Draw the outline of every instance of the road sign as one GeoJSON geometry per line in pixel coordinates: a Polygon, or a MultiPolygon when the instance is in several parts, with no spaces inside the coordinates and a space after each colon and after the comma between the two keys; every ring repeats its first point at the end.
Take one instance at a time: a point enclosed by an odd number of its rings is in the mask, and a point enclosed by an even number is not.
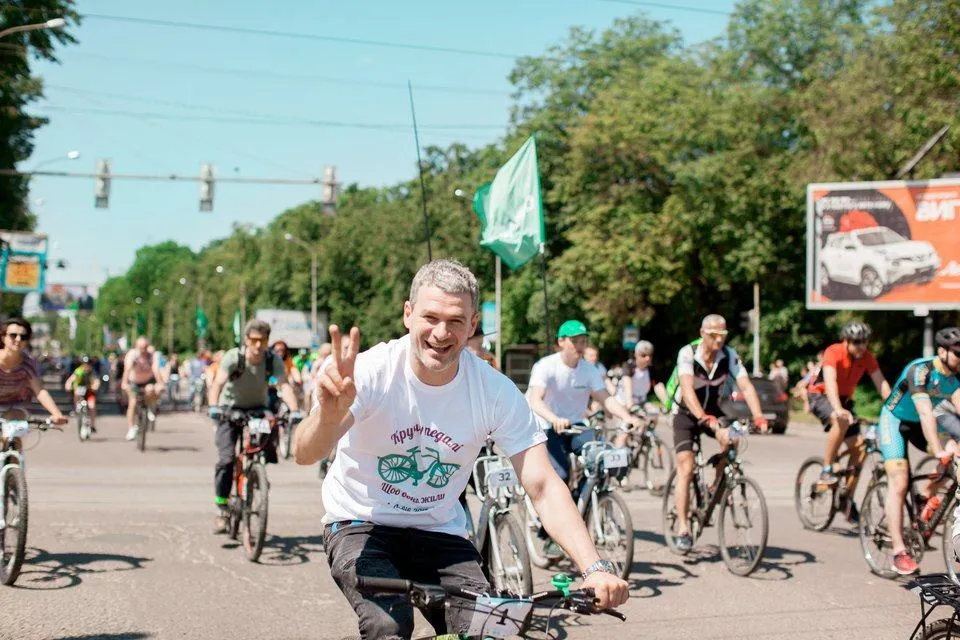
{"type": "Polygon", "coordinates": [[[622,344],[624,349],[629,350],[634,349],[640,338],[639,328],[635,325],[629,324],[624,327],[622,335],[622,344]]]}

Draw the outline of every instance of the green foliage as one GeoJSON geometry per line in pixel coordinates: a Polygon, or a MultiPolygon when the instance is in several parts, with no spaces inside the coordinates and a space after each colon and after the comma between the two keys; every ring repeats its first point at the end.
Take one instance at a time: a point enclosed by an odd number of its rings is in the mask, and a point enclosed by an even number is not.
{"type": "MultiPolygon", "coordinates": [[[[423,150],[433,257],[455,256],[476,272],[485,299],[493,298],[494,256],[478,246],[479,227],[469,204],[475,188],[488,180],[529,134],[536,132],[547,223],[546,265],[552,330],[571,316],[585,319],[607,360],[621,359],[620,331],[630,321],[658,346],[658,360],[666,365],[695,333],[702,315],[716,311],[728,317],[734,343],[748,353],[749,337],[739,332],[739,314],[752,306],[754,281],[761,284],[763,361],[783,358],[794,371],[833,338],[850,313],[807,312],[803,302],[805,274],[805,186],[810,181],[886,179],[943,124],[952,131],[918,168],[917,178],[956,169],[960,135],[956,97],[960,88],[960,0],[744,0],[737,5],[724,39],[686,49],[673,29],[640,16],[619,20],[601,33],[574,28],[567,40],[538,57],[520,58],[510,77],[516,89],[511,129],[501,142],[472,150],[460,144],[423,150]]],[[[413,273],[427,258],[418,180],[377,188],[346,187],[334,217],[325,216],[316,202],[285,211],[262,230],[239,229],[195,254],[170,243],[142,250],[129,273],[104,285],[96,314],[119,329],[135,312],[135,296],[150,300],[155,340],[164,336],[163,308],[172,299],[177,349],[193,347],[193,312],[199,294],[210,321],[210,344],[228,346],[243,284],[250,314],[256,307],[310,308],[309,252],[283,239],[289,232],[317,250],[319,302],[335,323],[360,325],[365,346],[403,333],[402,310],[413,273]]],[[[507,344],[545,341],[540,259],[514,273],[504,271],[503,335],[507,344]]],[[[874,326],[887,377],[918,352],[922,321],[902,313],[858,313],[874,326]]],[[[957,322],[957,314],[940,313],[939,323],[957,322]]]]}

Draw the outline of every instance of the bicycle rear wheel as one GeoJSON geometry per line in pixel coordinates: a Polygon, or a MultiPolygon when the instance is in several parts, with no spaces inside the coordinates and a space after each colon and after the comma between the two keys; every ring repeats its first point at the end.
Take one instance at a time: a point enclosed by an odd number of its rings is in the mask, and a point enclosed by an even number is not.
{"type": "MultiPolygon", "coordinates": [[[[662,521],[663,533],[667,547],[673,553],[679,555],[686,555],[690,551],[680,551],[676,545],[676,538],[678,534],[678,513],[675,502],[677,483],[677,472],[675,468],[670,475],[664,493],[662,503],[662,521]]],[[[695,516],[700,507],[698,496],[694,486],[694,481],[691,479],[687,513],[691,536],[695,542],[700,534],[698,521],[695,516]]]]}
{"type": "MultiPolygon", "coordinates": [[[[824,531],[831,523],[836,513],[835,495],[836,489],[821,486],[819,480],[823,467],[823,459],[819,457],[811,457],[804,461],[801,465],[796,478],[794,499],[796,512],[803,526],[814,531],[824,531]]],[[[840,478],[840,482],[844,482],[845,478],[840,478]]]]}
{"type": "Polygon", "coordinates": [[[266,470],[266,465],[261,462],[255,462],[248,467],[246,475],[246,490],[243,503],[243,545],[251,562],[256,562],[261,554],[265,540],[268,516],[269,496],[268,498],[269,487],[266,470]]]}
{"type": "Polygon", "coordinates": [[[758,483],[750,477],[741,476],[728,483],[720,502],[721,508],[718,520],[718,532],[721,555],[729,570],[736,575],[746,576],[755,571],[763,557],[767,544],[769,530],[768,513],[764,495],[758,483]]]}
{"type": "Polygon", "coordinates": [[[590,535],[601,558],[609,560],[616,565],[618,575],[626,580],[632,570],[634,550],[634,529],[630,512],[624,499],[619,493],[611,491],[596,496],[597,508],[595,514],[590,507],[585,516],[590,535]]]}
{"type": "Polygon", "coordinates": [[[663,442],[651,434],[651,438],[643,450],[638,461],[638,467],[641,477],[641,485],[649,491],[654,496],[662,495],[666,487],[674,467],[673,458],[670,450],[663,442]]]}
{"type": "Polygon", "coordinates": [[[960,625],[951,618],[946,618],[937,621],[924,628],[923,640],[943,640],[960,638],[960,625]]]}
{"type": "Polygon", "coordinates": [[[2,498],[4,506],[4,517],[6,525],[0,532],[0,579],[0,583],[8,586],[13,584],[19,575],[24,558],[28,524],[28,504],[25,473],[20,465],[10,467],[4,477],[2,491],[2,498]]]}
{"type": "Polygon", "coordinates": [[[500,560],[499,567],[492,550],[488,551],[491,584],[495,591],[507,590],[518,595],[528,595],[532,593],[533,586],[532,571],[529,556],[522,532],[522,528],[512,513],[501,513],[495,517],[494,526],[496,533],[496,541],[488,539],[488,544],[496,544],[500,560]]]}

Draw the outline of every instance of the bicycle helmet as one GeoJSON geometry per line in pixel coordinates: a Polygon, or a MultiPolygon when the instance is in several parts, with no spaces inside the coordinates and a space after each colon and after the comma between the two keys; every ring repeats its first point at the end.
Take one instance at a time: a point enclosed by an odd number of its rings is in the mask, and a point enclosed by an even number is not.
{"type": "Polygon", "coordinates": [[[851,321],[844,326],[840,335],[841,339],[852,341],[864,341],[869,339],[872,333],[870,327],[865,323],[858,321],[851,321]]]}
{"type": "Polygon", "coordinates": [[[949,350],[955,350],[960,349],[960,328],[956,327],[947,327],[938,331],[935,336],[935,342],[938,347],[943,347],[949,350]]]}

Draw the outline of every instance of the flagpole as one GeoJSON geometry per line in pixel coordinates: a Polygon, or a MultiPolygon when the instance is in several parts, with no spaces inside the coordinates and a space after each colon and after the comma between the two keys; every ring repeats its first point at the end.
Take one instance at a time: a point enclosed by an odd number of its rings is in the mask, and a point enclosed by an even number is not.
{"type": "Polygon", "coordinates": [[[421,188],[421,199],[424,219],[425,237],[428,254],[428,261],[432,261],[432,249],[430,235],[430,228],[427,208],[425,186],[418,131],[415,113],[411,82],[408,79],[408,89],[416,148],[418,164],[419,179],[421,188]]]}
{"type": "Polygon", "coordinates": [[[540,259],[541,257],[542,277],[544,296],[545,335],[545,344],[547,355],[549,355],[551,342],[551,334],[549,316],[548,295],[547,288],[546,265],[544,253],[541,248],[540,259]]]}
{"type": "Polygon", "coordinates": [[[502,367],[501,355],[502,357],[502,317],[501,272],[501,258],[496,254],[495,261],[495,291],[496,313],[496,327],[497,339],[495,349],[495,356],[498,365],[502,367]]]}

